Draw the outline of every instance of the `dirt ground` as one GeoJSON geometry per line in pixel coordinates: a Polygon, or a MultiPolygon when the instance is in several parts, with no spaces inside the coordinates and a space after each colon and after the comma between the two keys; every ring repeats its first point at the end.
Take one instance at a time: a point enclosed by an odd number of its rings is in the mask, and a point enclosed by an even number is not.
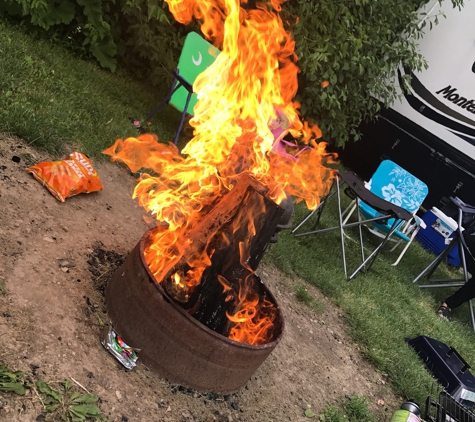
{"type": "MultiPolygon", "coordinates": [[[[285,330],[281,342],[242,389],[230,395],[218,395],[211,392],[195,392],[170,384],[140,363],[131,371],[126,371],[102,346],[99,339],[102,323],[109,323],[102,290],[108,278],[149,227],[142,219],[143,211],[131,198],[135,181],[126,171],[111,163],[94,163],[104,187],[101,192],[73,197],[61,204],[24,169],[31,164],[52,159],[31,148],[19,139],[0,135],[0,300],[0,361],[11,369],[23,371],[30,381],[42,380],[53,386],[67,378],[80,393],[87,391],[100,397],[100,411],[112,421],[246,422],[259,421],[307,421],[304,411],[309,407],[317,417],[325,405],[350,394],[364,395],[380,421],[388,421],[402,399],[393,394],[383,376],[374,370],[350,339],[343,315],[316,289],[308,287],[308,292],[323,304],[323,312],[317,313],[296,299],[293,284],[302,281],[290,279],[272,266],[262,264],[257,273],[275,296],[284,314],[285,330]]],[[[22,397],[11,393],[0,393],[0,421],[41,421],[42,403],[33,390],[22,397]]]]}

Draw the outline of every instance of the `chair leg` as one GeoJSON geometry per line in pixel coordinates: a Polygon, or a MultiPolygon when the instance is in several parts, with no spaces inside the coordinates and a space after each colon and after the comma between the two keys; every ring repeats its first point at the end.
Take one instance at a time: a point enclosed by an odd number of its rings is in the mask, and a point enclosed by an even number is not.
{"type": "Polygon", "coordinates": [[[148,122],[159,109],[166,103],[168,104],[168,103],[173,95],[182,85],[180,82],[176,83],[178,78],[174,77],[173,80],[171,87],[168,94],[164,97],[160,103],[152,110],[146,118],[145,121],[148,122]]]}
{"type": "MultiPolygon", "coordinates": [[[[361,260],[364,265],[365,262],[364,248],[363,241],[363,235],[362,224],[358,224],[359,235],[359,239],[361,256],[361,260]]],[[[362,222],[360,209],[359,206],[359,199],[356,199],[356,203],[355,205],[357,209],[358,223],[362,222]]]]}
{"type": "Polygon", "coordinates": [[[349,219],[357,207],[356,200],[353,200],[345,210],[342,214],[342,216],[345,216],[345,219],[343,220],[343,224],[346,224],[349,219]]]}
{"type": "Polygon", "coordinates": [[[327,201],[337,192],[333,189],[336,183],[335,180],[331,188],[331,192],[322,199],[318,207],[314,210],[309,213],[291,232],[296,237],[303,236],[309,234],[313,234],[313,231],[296,234],[295,233],[298,229],[304,225],[316,212],[317,214],[317,218],[313,229],[314,231],[317,225],[318,225],[319,221],[327,202],[327,201]]]}
{"type": "Polygon", "coordinates": [[[341,212],[340,213],[341,207],[341,199],[340,188],[338,178],[336,178],[336,188],[338,207],[339,224],[340,228],[341,247],[342,253],[343,266],[344,270],[345,278],[347,278],[347,267],[346,263],[345,246],[345,236],[343,226],[343,218],[341,212]]]}
{"type": "Polygon", "coordinates": [[[378,255],[383,248],[389,240],[392,235],[399,225],[396,219],[391,228],[384,239],[373,251],[366,259],[353,273],[349,278],[349,280],[353,279],[355,275],[363,269],[366,271],[370,269],[375,261],[378,255]]]}
{"type": "Polygon", "coordinates": [[[442,262],[443,262],[449,253],[455,246],[458,242],[458,238],[452,240],[451,244],[446,248],[427,266],[412,282],[415,283],[425,276],[429,279],[430,277],[440,264],[442,262]]]}
{"type": "Polygon", "coordinates": [[[173,141],[176,146],[178,141],[178,140],[184,121],[188,113],[187,112],[188,107],[193,93],[191,92],[189,92],[187,96],[187,97],[184,109],[182,113],[181,120],[173,141]]]}
{"type": "Polygon", "coordinates": [[[313,216],[316,211],[317,213],[318,208],[318,206],[316,209],[312,211],[291,231],[291,234],[293,234],[303,225],[313,216]]]}
{"type": "MultiPolygon", "coordinates": [[[[418,228],[414,229],[410,239],[407,243],[397,259],[393,264],[390,265],[394,266],[397,266],[400,261],[411,244],[412,243],[420,228],[421,227],[416,227],[418,228]]],[[[391,250],[394,250],[400,243],[399,241],[394,248],[391,250]]]]}
{"type": "Polygon", "coordinates": [[[470,300],[469,303],[469,308],[471,320],[473,330],[475,331],[475,317],[474,313],[472,300],[470,300]]]}

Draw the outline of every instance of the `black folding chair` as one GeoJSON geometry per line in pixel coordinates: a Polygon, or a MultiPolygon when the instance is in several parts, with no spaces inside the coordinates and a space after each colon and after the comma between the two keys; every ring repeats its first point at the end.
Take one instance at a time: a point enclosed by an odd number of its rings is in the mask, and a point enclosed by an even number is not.
{"type": "Polygon", "coordinates": [[[339,172],[335,178],[331,192],[321,202],[318,208],[310,213],[292,232],[295,237],[328,232],[334,230],[340,230],[343,265],[345,276],[349,280],[353,279],[361,270],[366,271],[370,269],[375,261],[379,253],[383,248],[397,229],[405,222],[410,221],[414,215],[405,209],[387,201],[376,195],[366,188],[363,181],[359,176],[352,172],[339,172]],[[329,199],[335,195],[337,196],[338,208],[338,225],[334,227],[330,227],[301,233],[295,233],[312,215],[317,214],[317,219],[314,229],[315,229],[326,206],[329,199]],[[345,248],[345,235],[344,230],[352,227],[358,227],[359,231],[359,240],[362,263],[348,278],[345,248]],[[363,241],[362,226],[368,224],[377,222],[382,223],[387,223],[389,219],[394,219],[388,231],[380,244],[375,247],[368,257],[365,257],[363,241]],[[348,209],[342,211],[341,197],[340,190],[346,185],[345,193],[352,199],[356,200],[356,207],[358,218],[357,222],[344,222],[344,217],[348,209]],[[369,205],[377,211],[378,215],[374,218],[362,219],[359,205],[359,201],[362,201],[369,205]]]}
{"type": "MultiPolygon", "coordinates": [[[[465,237],[473,232],[475,228],[475,207],[467,204],[457,197],[449,197],[450,201],[456,206],[458,212],[457,221],[458,226],[451,241],[443,251],[412,281],[416,283],[424,279],[434,282],[436,284],[422,284],[418,286],[421,288],[433,288],[456,287],[461,287],[469,281],[469,274],[467,268],[467,254],[471,260],[475,259],[467,244],[465,237]],[[430,279],[434,272],[442,262],[445,262],[449,253],[458,245],[461,265],[463,273],[463,278],[430,279]]],[[[470,315],[473,329],[475,330],[475,318],[472,301],[471,299],[469,302],[470,315]]]]}
{"type": "MultiPolygon", "coordinates": [[[[164,105],[169,103],[175,93],[182,87],[187,90],[187,95],[181,116],[180,122],[177,130],[174,137],[173,142],[176,146],[186,117],[192,115],[188,112],[188,108],[193,94],[193,85],[180,75],[178,69],[174,69],[172,72],[173,76],[173,81],[169,92],[162,100],[149,114],[144,121],[148,123],[158,110],[164,105]]],[[[138,125],[136,125],[141,133],[145,133],[145,128],[142,126],[140,121],[138,121],[138,125]]],[[[131,123],[135,124],[136,120],[131,123]]]]}

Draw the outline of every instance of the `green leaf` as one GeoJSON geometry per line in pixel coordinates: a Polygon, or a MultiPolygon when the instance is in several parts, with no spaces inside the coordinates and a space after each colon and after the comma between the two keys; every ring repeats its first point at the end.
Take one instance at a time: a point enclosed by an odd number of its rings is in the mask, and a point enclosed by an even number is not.
{"type": "Polygon", "coordinates": [[[24,376],[22,375],[24,375],[22,371],[15,371],[13,372],[8,369],[5,365],[1,365],[3,366],[0,366],[0,380],[13,380],[15,381],[24,376]]]}
{"type": "Polygon", "coordinates": [[[79,417],[79,416],[83,415],[90,418],[100,416],[100,410],[97,406],[90,404],[78,404],[80,405],[73,406],[70,410],[73,414],[79,417]]]}
{"type": "Polygon", "coordinates": [[[313,418],[315,416],[311,409],[306,409],[304,413],[305,413],[305,416],[309,418],[313,418]]]}
{"type": "Polygon", "coordinates": [[[87,394],[81,395],[77,394],[79,395],[70,401],[72,401],[75,403],[88,404],[93,403],[97,403],[99,399],[97,396],[91,394],[87,394]]]}
{"type": "Polygon", "coordinates": [[[98,60],[102,67],[110,69],[113,73],[116,70],[117,62],[114,57],[116,53],[116,46],[112,41],[108,43],[99,43],[93,46],[92,51],[94,57],[98,60]]]}
{"type": "Polygon", "coordinates": [[[37,387],[40,392],[55,399],[56,401],[61,402],[61,394],[54,390],[47,384],[43,381],[42,380],[38,380],[36,384],[37,387]]]}
{"type": "Polygon", "coordinates": [[[0,391],[14,392],[15,393],[19,395],[24,395],[26,391],[26,390],[23,384],[17,382],[13,382],[9,383],[1,382],[0,385],[0,391]]]}
{"type": "Polygon", "coordinates": [[[66,392],[70,390],[68,389],[70,389],[72,385],[70,381],[68,380],[69,379],[65,380],[64,384],[64,388],[66,392]]]}
{"type": "Polygon", "coordinates": [[[86,415],[83,414],[79,412],[74,411],[74,409],[69,409],[68,412],[68,419],[69,419],[73,422],[81,422],[85,420],[86,420],[86,415]]]}
{"type": "Polygon", "coordinates": [[[60,404],[58,403],[54,403],[56,404],[49,405],[45,407],[44,411],[47,413],[52,413],[56,411],[59,408],[60,404]]]}

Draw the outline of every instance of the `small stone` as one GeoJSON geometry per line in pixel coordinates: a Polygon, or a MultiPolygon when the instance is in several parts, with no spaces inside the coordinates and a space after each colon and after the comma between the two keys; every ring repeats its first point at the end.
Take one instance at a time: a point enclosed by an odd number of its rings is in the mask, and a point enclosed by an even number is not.
{"type": "Polygon", "coordinates": [[[65,267],[61,267],[61,269],[64,273],[68,273],[69,272],[69,268],[65,267]]]}
{"type": "Polygon", "coordinates": [[[58,265],[61,267],[72,268],[76,266],[75,262],[69,259],[65,258],[59,258],[61,259],[57,259],[58,265]]]}
{"type": "Polygon", "coordinates": [[[122,393],[121,395],[120,391],[117,390],[115,393],[118,400],[122,400],[122,393]]]}
{"type": "Polygon", "coordinates": [[[44,240],[51,243],[54,243],[55,241],[52,237],[46,236],[44,236],[43,239],[44,240]]]}
{"type": "Polygon", "coordinates": [[[171,408],[169,405],[166,411],[168,412],[171,412],[171,408]]]}

